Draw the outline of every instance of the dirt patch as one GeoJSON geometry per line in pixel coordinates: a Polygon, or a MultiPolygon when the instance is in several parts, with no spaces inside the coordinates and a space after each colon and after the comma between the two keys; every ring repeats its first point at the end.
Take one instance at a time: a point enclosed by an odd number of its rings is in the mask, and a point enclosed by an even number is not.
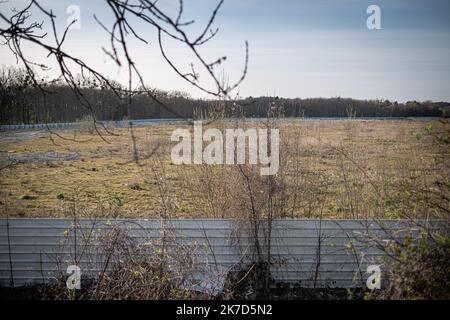
{"type": "Polygon", "coordinates": [[[7,158],[10,162],[17,163],[41,162],[58,161],[68,161],[77,160],[80,158],[80,154],[77,152],[57,153],[59,152],[28,152],[26,153],[21,153],[7,156],[7,158]]]}
{"type": "Polygon", "coordinates": [[[32,131],[10,132],[1,132],[0,135],[0,142],[3,143],[15,143],[24,141],[33,140],[44,136],[49,134],[49,132],[45,130],[40,130],[36,131],[32,131]]]}

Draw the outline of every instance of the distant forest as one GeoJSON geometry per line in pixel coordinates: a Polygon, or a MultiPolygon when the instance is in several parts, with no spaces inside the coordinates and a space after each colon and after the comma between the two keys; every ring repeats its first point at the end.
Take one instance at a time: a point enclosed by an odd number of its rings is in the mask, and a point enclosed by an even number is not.
{"type": "Polygon", "coordinates": [[[359,100],[348,98],[309,98],[305,99],[297,98],[292,99],[275,97],[249,97],[232,101],[221,102],[217,100],[195,99],[184,93],[153,90],[153,96],[158,98],[158,102],[146,93],[134,94],[131,99],[116,94],[111,90],[106,89],[92,79],[80,78],[81,93],[91,104],[92,110],[83,105],[71,88],[61,82],[56,81],[48,82],[43,79],[40,85],[42,89],[33,84],[24,71],[11,68],[0,70],[0,124],[26,124],[60,122],[75,122],[86,118],[93,114],[98,120],[113,121],[129,119],[186,118],[196,118],[210,114],[221,105],[225,111],[222,115],[226,117],[236,116],[255,117],[265,117],[271,107],[276,106],[284,117],[420,117],[431,116],[435,117],[450,116],[450,103],[426,101],[422,102],[412,101],[402,103],[386,100],[359,100]]]}

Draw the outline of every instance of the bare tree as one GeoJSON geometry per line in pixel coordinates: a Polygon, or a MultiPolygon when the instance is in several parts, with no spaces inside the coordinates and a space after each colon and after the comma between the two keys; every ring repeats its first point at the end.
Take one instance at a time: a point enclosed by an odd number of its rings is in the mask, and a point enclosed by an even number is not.
{"type": "MultiPolygon", "coordinates": [[[[77,20],[73,20],[64,30],[57,30],[54,11],[44,7],[36,0],[30,0],[29,4],[20,10],[13,9],[10,15],[0,12],[0,19],[3,23],[0,30],[1,45],[7,46],[17,60],[25,69],[33,85],[41,90],[44,95],[47,91],[41,84],[35,69],[48,70],[48,65],[39,62],[24,50],[24,43],[31,44],[33,48],[43,49],[48,57],[52,57],[58,66],[59,80],[63,80],[73,91],[80,102],[92,115],[96,132],[102,136],[98,128],[99,122],[95,120],[94,105],[82,91],[81,85],[73,71],[72,65],[78,68],[82,77],[88,76],[93,78],[100,87],[112,90],[118,97],[128,99],[130,103],[134,94],[146,94],[157,102],[161,107],[171,111],[174,115],[180,116],[160,100],[154,90],[147,86],[141,71],[137,67],[129,45],[130,41],[137,40],[147,45],[149,43],[137,32],[136,25],[142,23],[156,31],[159,50],[163,58],[177,75],[198,89],[215,97],[228,97],[231,91],[239,86],[246,76],[248,61],[248,44],[245,42],[245,60],[243,72],[238,80],[233,84],[224,83],[216,71],[216,67],[226,60],[225,55],[211,62],[207,60],[200,54],[199,49],[217,35],[219,28],[212,28],[218,12],[224,1],[220,0],[200,33],[196,35],[190,35],[186,28],[196,22],[192,20],[184,20],[184,0],[178,0],[178,12],[174,17],[161,8],[158,1],[142,0],[104,0],[105,8],[110,10],[114,18],[112,24],[108,26],[94,14],[94,18],[110,37],[110,48],[102,48],[103,52],[108,56],[120,67],[125,67],[128,72],[128,84],[127,88],[120,87],[94,66],[73,55],[64,48],[64,44],[67,38],[69,29],[77,20]],[[186,72],[182,66],[177,65],[164,49],[164,41],[168,38],[176,40],[191,52],[193,60],[186,72]],[[38,21],[30,10],[34,10],[45,17],[44,21],[38,21]],[[42,32],[45,22],[51,26],[52,35],[42,32]],[[200,69],[209,77],[205,80],[200,81],[199,75],[200,69]]],[[[104,131],[108,132],[107,128],[103,126],[104,131]]]]}

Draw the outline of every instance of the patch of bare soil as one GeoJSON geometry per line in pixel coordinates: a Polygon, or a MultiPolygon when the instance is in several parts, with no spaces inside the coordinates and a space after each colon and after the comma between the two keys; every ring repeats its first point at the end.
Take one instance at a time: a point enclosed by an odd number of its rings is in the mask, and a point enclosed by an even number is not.
{"type": "Polygon", "coordinates": [[[64,153],[54,152],[28,152],[24,153],[21,153],[10,155],[7,158],[10,162],[17,163],[42,162],[57,161],[68,161],[77,160],[80,158],[80,154],[77,152],[68,152],[64,153]]]}
{"type": "Polygon", "coordinates": [[[13,131],[1,132],[0,135],[0,142],[3,143],[15,143],[35,139],[48,135],[48,131],[44,130],[39,130],[37,131],[18,131],[20,132],[13,131]]]}

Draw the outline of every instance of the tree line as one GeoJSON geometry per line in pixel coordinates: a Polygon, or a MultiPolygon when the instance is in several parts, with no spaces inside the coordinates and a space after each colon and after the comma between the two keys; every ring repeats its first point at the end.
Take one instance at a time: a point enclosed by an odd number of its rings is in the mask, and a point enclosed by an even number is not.
{"type": "MultiPolygon", "coordinates": [[[[309,98],[249,97],[232,101],[220,101],[216,99],[196,99],[182,92],[153,89],[152,96],[147,92],[138,90],[130,96],[123,87],[123,96],[92,79],[78,76],[78,89],[74,90],[62,81],[41,79],[38,87],[24,70],[13,68],[3,68],[0,72],[0,124],[27,124],[61,122],[74,122],[93,115],[97,120],[114,121],[130,119],[195,118],[206,116],[221,106],[225,117],[239,116],[252,117],[266,117],[269,109],[275,106],[286,117],[424,117],[429,116],[438,117],[450,115],[450,103],[426,101],[422,102],[414,101],[403,103],[386,100],[360,100],[348,98],[309,98]],[[86,108],[81,99],[88,99],[93,108],[86,108]]],[[[121,88],[121,84],[115,83],[116,87],[121,88]]]]}

